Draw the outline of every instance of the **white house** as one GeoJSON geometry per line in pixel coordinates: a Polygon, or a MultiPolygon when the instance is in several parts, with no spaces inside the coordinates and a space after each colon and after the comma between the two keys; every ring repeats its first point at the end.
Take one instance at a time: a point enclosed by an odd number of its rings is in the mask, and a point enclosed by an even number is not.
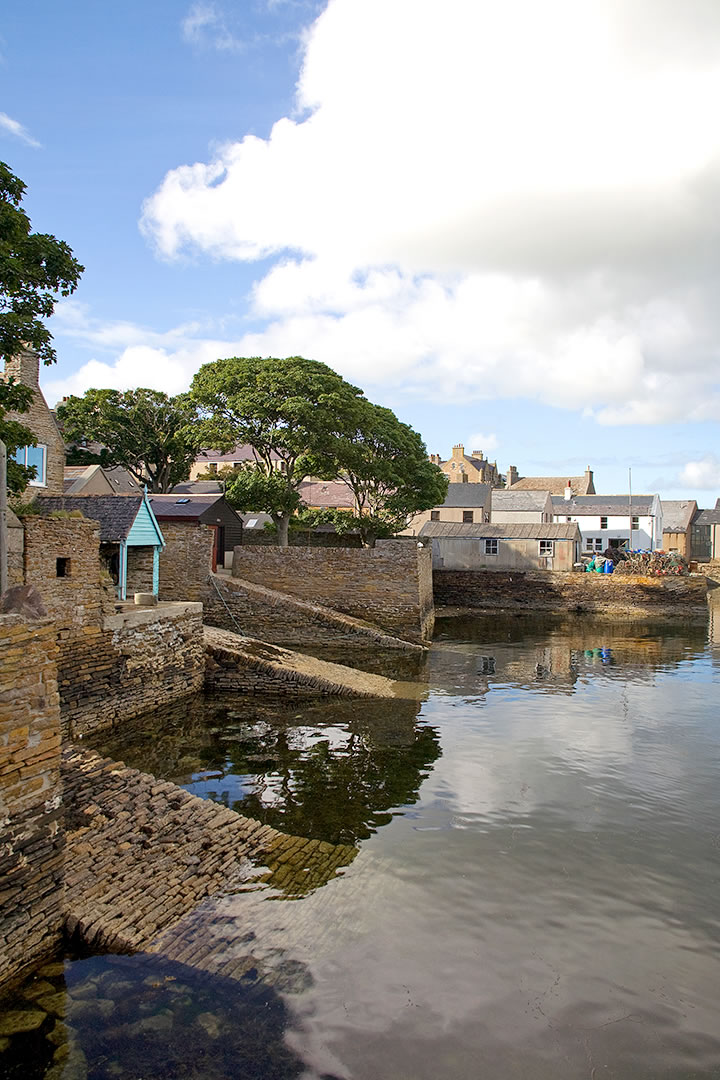
{"type": "Polygon", "coordinates": [[[582,537],[582,548],[584,553],[602,552],[608,547],[626,547],[632,549],[654,550],[662,547],[663,522],[661,501],[658,495],[597,495],[575,496],[567,490],[565,496],[552,498],[554,522],[578,522],[582,537]]]}

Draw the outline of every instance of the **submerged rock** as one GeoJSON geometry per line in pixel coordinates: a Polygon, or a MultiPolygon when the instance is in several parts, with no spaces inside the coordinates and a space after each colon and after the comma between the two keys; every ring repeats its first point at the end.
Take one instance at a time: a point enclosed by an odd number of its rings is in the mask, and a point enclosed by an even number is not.
{"type": "Polygon", "coordinates": [[[47,1014],[39,1009],[32,1009],[28,1010],[13,1010],[0,1014],[0,1037],[35,1030],[40,1027],[46,1018],[47,1014]]]}

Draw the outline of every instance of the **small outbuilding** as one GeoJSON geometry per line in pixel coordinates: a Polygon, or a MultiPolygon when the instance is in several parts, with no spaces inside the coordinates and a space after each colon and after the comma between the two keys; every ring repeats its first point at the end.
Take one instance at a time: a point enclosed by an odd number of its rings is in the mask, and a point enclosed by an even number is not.
{"type": "Polygon", "coordinates": [[[571,571],[580,556],[581,535],[577,523],[555,523],[501,524],[483,523],[471,524],[436,522],[427,522],[419,533],[420,540],[428,540],[432,542],[433,567],[439,569],[468,570],[538,570],[571,571]]]}
{"type": "Polygon", "coordinates": [[[188,494],[175,492],[170,494],[154,494],[148,497],[154,513],[165,533],[168,545],[172,544],[175,536],[180,537],[189,528],[205,525],[210,527],[214,535],[212,547],[212,571],[224,566],[226,552],[231,556],[235,546],[242,544],[243,521],[222,494],[213,493],[199,494],[188,494]]]}
{"type": "Polygon", "coordinates": [[[159,556],[165,542],[160,528],[146,495],[130,495],[42,496],[35,499],[35,504],[45,516],[58,511],[80,511],[84,517],[98,522],[100,526],[100,555],[116,586],[118,599],[123,600],[135,592],[151,592],[158,596],[159,586],[159,556]]]}

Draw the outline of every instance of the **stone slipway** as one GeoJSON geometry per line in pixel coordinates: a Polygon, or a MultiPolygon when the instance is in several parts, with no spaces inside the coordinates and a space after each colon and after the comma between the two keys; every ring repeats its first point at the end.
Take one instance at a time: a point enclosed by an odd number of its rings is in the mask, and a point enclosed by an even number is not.
{"type": "Polygon", "coordinates": [[[204,626],[206,657],[206,686],[215,690],[299,696],[334,696],[370,698],[420,697],[420,691],[408,694],[408,685],[396,683],[386,677],[325,661],[214,627],[204,626]]]}
{"type": "Polygon", "coordinates": [[[296,899],[327,883],[358,854],[355,847],[291,836],[184,791],[175,785],[70,745],[63,753],[64,802],[66,814],[65,930],[95,948],[128,953],[141,949],[165,953],[173,940],[175,957],[187,963],[215,951],[215,937],[196,910],[207,898],[228,895],[248,887],[248,882],[263,882],[296,899]]]}

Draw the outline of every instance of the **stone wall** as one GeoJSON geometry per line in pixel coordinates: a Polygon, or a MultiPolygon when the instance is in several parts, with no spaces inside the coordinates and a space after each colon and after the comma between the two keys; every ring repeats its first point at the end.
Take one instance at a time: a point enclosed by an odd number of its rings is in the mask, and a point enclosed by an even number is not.
{"type": "Polygon", "coordinates": [[[31,430],[35,436],[37,443],[46,447],[46,482],[44,486],[33,484],[27,487],[23,497],[27,499],[39,494],[48,495],[63,495],[64,484],[65,446],[56,422],[39,387],[39,360],[35,353],[30,350],[24,350],[6,361],[4,377],[13,376],[17,381],[33,389],[33,399],[27,412],[21,414],[8,412],[7,419],[16,420],[31,430]]]}
{"type": "Polygon", "coordinates": [[[24,531],[21,523],[12,511],[8,509],[7,514],[7,522],[8,526],[7,533],[8,586],[22,585],[24,581],[23,565],[24,561],[24,531]]]}
{"type": "Polygon", "coordinates": [[[391,634],[416,642],[431,639],[434,619],[433,609],[431,552],[428,547],[419,548],[412,540],[379,541],[374,549],[320,549],[235,547],[233,560],[232,577],[268,586],[283,593],[331,608],[346,615],[372,622],[391,634]]]}
{"type": "Polygon", "coordinates": [[[136,592],[153,593],[153,571],[154,557],[153,548],[144,546],[140,547],[131,546],[127,547],[127,563],[126,596],[131,600],[136,592]]]}
{"type": "Polygon", "coordinates": [[[208,591],[208,579],[211,572],[214,532],[210,526],[188,522],[163,521],[161,526],[166,545],[160,555],[160,579],[159,598],[165,600],[204,602],[208,591]]]}
{"type": "Polygon", "coordinates": [[[197,691],[202,686],[204,677],[204,650],[202,628],[202,608],[200,604],[168,604],[150,608],[130,608],[105,618],[101,627],[91,628],[84,635],[62,638],[59,642],[59,685],[63,733],[73,737],[111,725],[116,722],[197,691]]]}
{"type": "Polygon", "coordinates": [[[435,603],[439,606],[463,607],[484,610],[569,612],[627,617],[670,618],[707,617],[707,583],[703,577],[639,577],[627,575],[603,575],[574,573],[473,571],[436,570],[434,574],[435,603]]]}
{"type": "Polygon", "coordinates": [[[63,518],[48,518],[30,515],[24,518],[25,536],[24,565],[24,583],[35,586],[41,595],[49,616],[56,621],[59,633],[66,638],[87,632],[100,626],[104,615],[114,609],[114,596],[108,577],[103,569],[99,555],[99,524],[85,519],[63,518]]]}
{"type": "Polygon", "coordinates": [[[59,941],[63,916],[63,893],[62,880],[63,840],[59,824],[62,808],[60,781],[60,721],[56,669],[55,626],[48,620],[28,624],[19,615],[2,615],[0,623],[0,849],[0,983],[53,948],[59,941]]]}
{"type": "Polygon", "coordinates": [[[278,592],[259,584],[210,574],[207,594],[204,603],[204,619],[207,624],[254,637],[273,644],[305,651],[308,647],[347,646],[370,646],[376,649],[391,649],[423,654],[423,646],[384,633],[375,626],[320,605],[278,592]]]}

